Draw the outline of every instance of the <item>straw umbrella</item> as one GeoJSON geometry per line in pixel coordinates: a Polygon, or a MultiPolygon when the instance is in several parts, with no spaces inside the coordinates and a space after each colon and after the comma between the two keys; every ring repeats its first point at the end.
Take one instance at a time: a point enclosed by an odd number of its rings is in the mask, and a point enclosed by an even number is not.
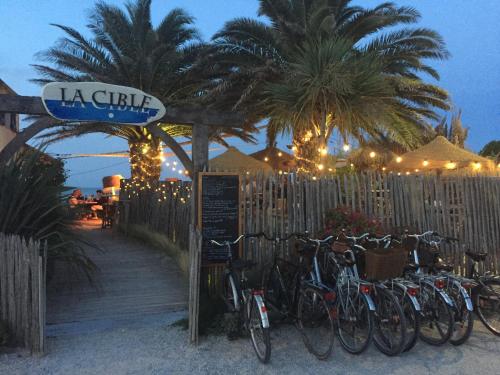
{"type": "Polygon", "coordinates": [[[272,173],[273,169],[269,164],[258,160],[250,156],[240,152],[240,151],[233,147],[229,147],[227,151],[220,155],[211,159],[209,162],[209,169],[212,171],[218,171],[254,174],[257,173],[272,173]]]}
{"type": "Polygon", "coordinates": [[[408,172],[433,170],[442,171],[455,171],[459,170],[464,171],[472,171],[476,172],[483,171],[493,171],[495,167],[493,162],[472,152],[454,145],[442,136],[438,136],[431,142],[415,150],[395,158],[388,164],[387,169],[389,170],[404,171],[408,172]]]}
{"type": "Polygon", "coordinates": [[[296,165],[295,158],[291,155],[280,149],[276,147],[271,146],[254,153],[250,155],[252,157],[260,161],[262,161],[268,164],[276,171],[290,171],[295,169],[296,165]]]}

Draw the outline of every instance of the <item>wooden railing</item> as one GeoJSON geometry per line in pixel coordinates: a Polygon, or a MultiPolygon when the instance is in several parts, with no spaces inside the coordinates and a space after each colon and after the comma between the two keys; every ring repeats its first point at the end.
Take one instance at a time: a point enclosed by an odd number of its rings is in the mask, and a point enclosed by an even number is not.
{"type": "Polygon", "coordinates": [[[0,232],[0,320],[7,322],[9,331],[15,344],[23,346],[33,353],[42,354],[45,349],[46,277],[46,269],[47,247],[36,241],[30,240],[25,240],[18,236],[12,235],[5,235],[0,232]]]}
{"type": "MultiPolygon", "coordinates": [[[[464,250],[485,251],[490,254],[484,266],[486,270],[498,273],[500,268],[500,177],[486,176],[398,176],[394,174],[355,174],[314,178],[310,176],[290,175],[272,175],[242,176],[242,213],[245,233],[265,232],[274,235],[284,236],[293,232],[308,231],[312,233],[323,233],[326,211],[339,206],[346,206],[379,220],[387,232],[401,232],[405,229],[417,232],[435,230],[442,234],[459,238],[460,243],[443,245],[443,256],[455,266],[457,272],[464,273],[466,265],[464,250]]],[[[147,224],[153,229],[163,233],[187,250],[189,242],[190,198],[187,191],[182,195],[169,194],[166,189],[150,192],[129,190],[128,212],[125,216],[125,222],[147,224]]],[[[262,241],[246,241],[244,255],[262,264],[271,258],[271,245],[262,241]]],[[[285,246],[282,250],[285,256],[290,252],[285,246]]]]}

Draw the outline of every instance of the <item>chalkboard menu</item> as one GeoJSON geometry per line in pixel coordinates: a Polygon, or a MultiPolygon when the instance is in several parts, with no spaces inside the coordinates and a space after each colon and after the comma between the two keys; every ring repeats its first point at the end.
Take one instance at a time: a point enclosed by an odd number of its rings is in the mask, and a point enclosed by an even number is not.
{"type": "MultiPolygon", "coordinates": [[[[240,234],[240,179],[238,174],[226,174],[205,172],[200,174],[199,202],[200,206],[199,213],[199,224],[203,235],[202,256],[202,260],[204,265],[225,263],[228,256],[226,248],[214,246],[208,240],[215,240],[219,242],[227,241],[234,241],[240,234]]],[[[236,245],[233,248],[233,259],[238,258],[240,246],[236,245]]]]}

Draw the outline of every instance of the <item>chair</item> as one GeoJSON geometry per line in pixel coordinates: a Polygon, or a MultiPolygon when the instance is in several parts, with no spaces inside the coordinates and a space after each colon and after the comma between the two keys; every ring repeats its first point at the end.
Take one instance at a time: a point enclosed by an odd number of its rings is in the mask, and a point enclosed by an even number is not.
{"type": "Polygon", "coordinates": [[[108,203],[103,205],[103,207],[102,228],[112,228],[114,218],[116,210],[116,205],[112,203],[108,203]]]}

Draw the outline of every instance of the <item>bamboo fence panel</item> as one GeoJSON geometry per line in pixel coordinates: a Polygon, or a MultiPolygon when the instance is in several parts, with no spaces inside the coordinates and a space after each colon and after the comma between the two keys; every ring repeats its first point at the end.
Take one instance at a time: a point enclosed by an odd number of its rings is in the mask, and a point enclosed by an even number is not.
{"type": "Polygon", "coordinates": [[[0,234],[0,320],[6,321],[15,343],[29,349],[32,353],[43,354],[45,350],[46,293],[46,270],[47,246],[31,239],[25,240],[19,236],[0,234]]]}
{"type": "MultiPolygon", "coordinates": [[[[244,233],[265,232],[270,235],[284,237],[291,233],[308,231],[320,235],[325,225],[325,216],[329,210],[339,206],[347,206],[378,220],[387,232],[400,233],[406,229],[415,232],[435,230],[442,234],[459,238],[461,242],[443,246],[443,257],[455,266],[457,272],[465,273],[467,260],[464,255],[465,250],[484,251],[490,254],[484,268],[497,274],[500,267],[500,177],[490,176],[463,176],[405,175],[368,173],[368,174],[316,177],[292,174],[242,175],[241,209],[244,233]]],[[[120,220],[126,224],[146,224],[153,230],[162,232],[185,250],[189,245],[190,201],[189,189],[184,185],[171,185],[156,191],[136,191],[132,188],[122,190],[125,199],[120,220]]],[[[271,260],[273,245],[264,240],[247,240],[244,247],[244,256],[261,264],[271,260]]],[[[282,246],[279,250],[287,257],[291,254],[290,244],[282,246]]]]}

